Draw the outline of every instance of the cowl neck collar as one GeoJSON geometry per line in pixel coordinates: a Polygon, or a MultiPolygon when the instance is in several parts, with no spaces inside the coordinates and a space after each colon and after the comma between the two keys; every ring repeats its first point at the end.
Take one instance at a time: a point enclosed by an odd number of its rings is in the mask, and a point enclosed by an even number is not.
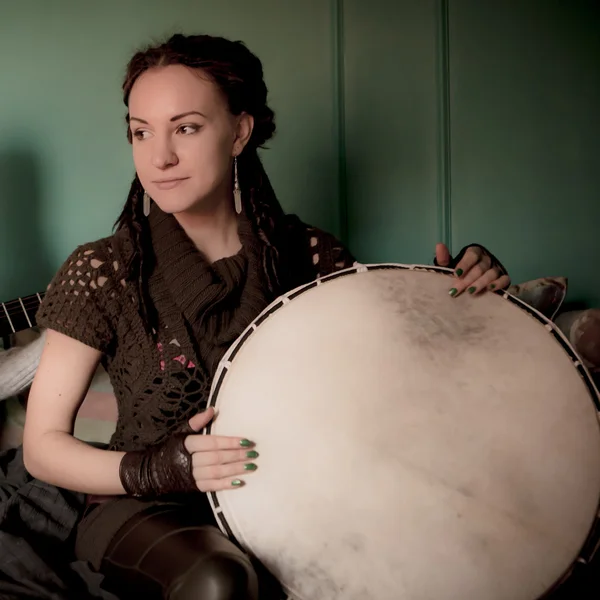
{"type": "Polygon", "coordinates": [[[255,232],[251,222],[243,214],[238,217],[238,230],[242,247],[235,255],[210,263],[198,249],[174,216],[166,213],[153,203],[148,219],[155,262],[153,274],[152,296],[157,312],[166,323],[178,322],[177,313],[183,316],[187,325],[193,333],[194,345],[199,351],[200,358],[211,363],[211,349],[215,346],[230,345],[273,298],[263,273],[261,256],[263,243],[255,232]]]}

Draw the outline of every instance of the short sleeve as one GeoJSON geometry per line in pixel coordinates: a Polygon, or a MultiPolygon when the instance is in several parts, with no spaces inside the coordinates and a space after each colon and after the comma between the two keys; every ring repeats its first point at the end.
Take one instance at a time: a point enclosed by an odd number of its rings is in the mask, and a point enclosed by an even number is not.
{"type": "Polygon", "coordinates": [[[115,336],[116,324],[111,316],[118,313],[113,307],[116,298],[115,271],[108,244],[104,241],[80,246],[71,254],[58,271],[47,288],[45,295],[36,316],[37,324],[41,327],[57,331],[104,353],[110,346],[115,336]]]}
{"type": "Polygon", "coordinates": [[[311,260],[317,277],[323,277],[331,274],[351,267],[356,263],[356,259],[341,241],[331,234],[325,232],[317,228],[311,228],[309,231],[309,240],[311,260]]]}
{"type": "Polygon", "coordinates": [[[286,214],[286,239],[289,245],[292,262],[289,271],[294,274],[289,289],[297,286],[351,267],[356,263],[356,259],[340,240],[333,235],[311,225],[304,223],[296,214],[286,214]]]}

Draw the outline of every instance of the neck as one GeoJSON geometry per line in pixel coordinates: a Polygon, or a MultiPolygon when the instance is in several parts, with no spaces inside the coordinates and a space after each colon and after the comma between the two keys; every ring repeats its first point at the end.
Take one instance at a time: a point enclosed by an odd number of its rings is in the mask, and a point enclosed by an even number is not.
{"type": "Polygon", "coordinates": [[[242,248],[238,232],[238,225],[236,215],[230,203],[220,203],[210,211],[204,212],[194,212],[188,211],[180,213],[174,215],[180,225],[198,249],[210,263],[236,254],[242,248]]]}

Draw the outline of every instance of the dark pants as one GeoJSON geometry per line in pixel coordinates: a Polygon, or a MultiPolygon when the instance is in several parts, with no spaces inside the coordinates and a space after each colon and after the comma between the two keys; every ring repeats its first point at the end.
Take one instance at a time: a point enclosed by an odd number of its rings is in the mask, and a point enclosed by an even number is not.
{"type": "MultiPolygon", "coordinates": [[[[281,588],[261,566],[254,562],[216,527],[213,520],[207,518],[206,511],[196,504],[154,503],[137,512],[115,531],[95,567],[106,577],[102,587],[124,600],[141,597],[147,600],[262,600],[279,600],[282,596],[281,588]]],[[[99,518],[93,528],[110,528],[110,519],[99,518]]],[[[94,536],[86,535],[83,546],[89,546],[94,536]]],[[[94,515],[88,513],[88,519],[94,515]]]]}

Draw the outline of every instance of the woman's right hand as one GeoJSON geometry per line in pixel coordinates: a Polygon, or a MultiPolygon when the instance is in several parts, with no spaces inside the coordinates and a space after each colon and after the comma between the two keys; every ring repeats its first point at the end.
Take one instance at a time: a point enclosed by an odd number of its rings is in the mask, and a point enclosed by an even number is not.
{"type": "Polygon", "coordinates": [[[168,494],[198,491],[207,492],[239,487],[242,483],[238,476],[256,470],[256,465],[251,460],[259,456],[253,448],[253,443],[243,438],[224,436],[205,435],[198,433],[214,418],[214,410],[210,408],[204,412],[197,414],[189,421],[185,431],[173,434],[166,441],[143,450],[125,453],[120,463],[119,474],[122,485],[126,493],[134,497],[147,498],[155,498],[168,494]]]}
{"type": "MultiPolygon", "coordinates": [[[[218,491],[244,485],[239,476],[255,471],[257,467],[253,460],[259,456],[252,442],[244,438],[210,435],[204,435],[195,433],[187,436],[184,443],[185,448],[192,458],[192,473],[197,487],[201,492],[218,491]]],[[[212,407],[192,417],[188,423],[191,430],[195,432],[201,431],[212,419],[215,413],[212,407]]]]}

